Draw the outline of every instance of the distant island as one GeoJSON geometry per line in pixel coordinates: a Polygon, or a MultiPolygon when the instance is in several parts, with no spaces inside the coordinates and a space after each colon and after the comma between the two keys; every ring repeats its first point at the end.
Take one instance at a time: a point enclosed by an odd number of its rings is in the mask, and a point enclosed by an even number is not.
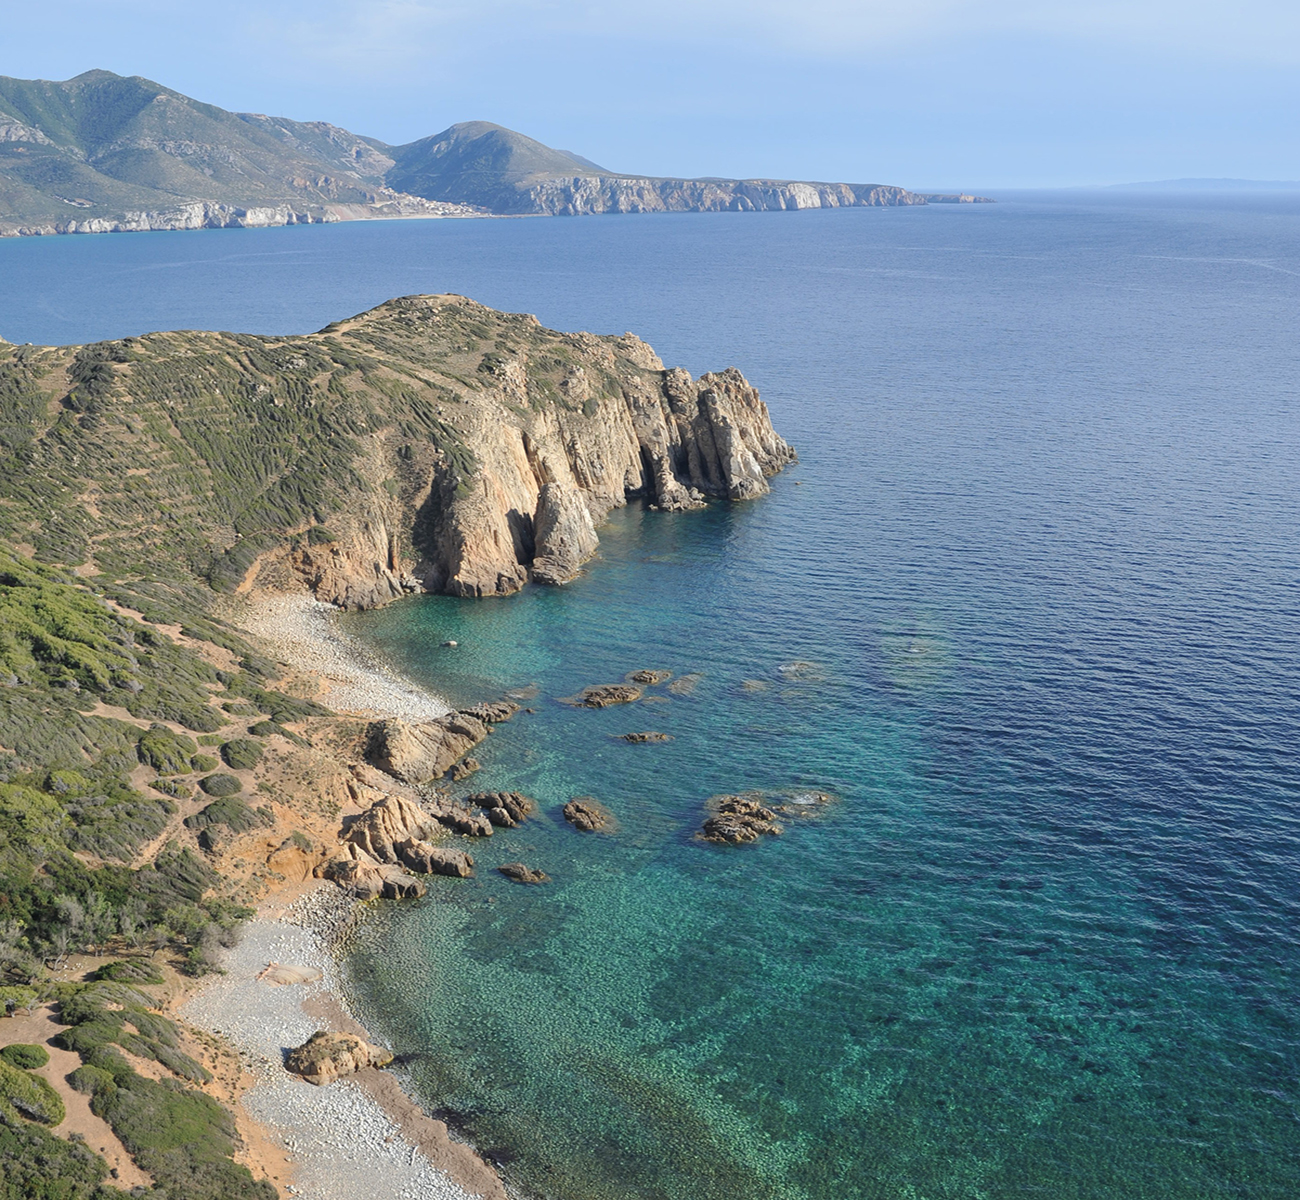
{"type": "Polygon", "coordinates": [[[364,219],[667,212],[751,211],[986,202],[974,195],[917,193],[894,185],[721,178],[673,179],[616,172],[487,121],[465,122],[405,145],[394,146],[328,124],[225,111],[144,79],[95,69],[62,83],[0,76],[0,236],[266,226],[364,219]]]}

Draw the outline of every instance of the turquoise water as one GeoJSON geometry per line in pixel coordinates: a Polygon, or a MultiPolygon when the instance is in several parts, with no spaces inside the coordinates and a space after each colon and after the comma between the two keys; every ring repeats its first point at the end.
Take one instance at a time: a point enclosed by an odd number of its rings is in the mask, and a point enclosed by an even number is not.
{"type": "Polygon", "coordinates": [[[0,333],[55,341],[181,324],[281,331],[310,328],[398,291],[458,290],[564,328],[634,329],[693,372],[735,362],[757,383],[802,460],[761,502],[674,516],[628,508],[602,528],[602,555],[575,585],[484,603],[428,597],[348,619],[349,627],[458,702],[534,685],[537,698],[482,746],[472,788],[516,787],[539,799],[538,816],[473,847],[480,869],[473,881],[436,880],[428,902],[373,908],[350,966],[369,1019],[407,1053],[426,1102],[455,1119],[525,1188],[551,1200],[918,1197],[1264,1198],[1300,1196],[1297,977],[1300,626],[1296,449],[1300,442],[1300,199],[1013,196],[984,209],[371,226],[0,244],[0,333]],[[709,795],[743,788],[829,790],[837,803],[756,846],[722,850],[693,840],[709,795]],[[694,693],[628,708],[577,711],[554,700],[641,666],[700,674],[694,693]],[[614,836],[577,835],[557,812],[568,798],[599,797],[621,822],[614,836]],[[492,868],[518,857],[554,877],[540,889],[509,885],[492,868]],[[650,728],[675,736],[664,745],[627,746],[612,735],[650,728]]]}

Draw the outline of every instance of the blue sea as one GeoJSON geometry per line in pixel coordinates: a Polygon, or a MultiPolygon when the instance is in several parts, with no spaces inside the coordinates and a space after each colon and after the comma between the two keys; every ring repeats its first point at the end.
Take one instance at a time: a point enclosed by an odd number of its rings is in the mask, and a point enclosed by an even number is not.
{"type": "Polygon", "coordinates": [[[303,333],[399,293],[456,291],[562,329],[633,330],[691,372],[740,366],[801,458],[761,501],[672,515],[629,505],[601,528],[602,552],[574,585],[490,601],[418,598],[345,619],[346,628],[456,703],[523,689],[529,706],[480,747],[483,770],[461,790],[519,789],[539,804],[523,827],[474,844],[476,878],[435,881],[427,901],[369,909],[348,968],[365,1019],[406,1055],[420,1096],[494,1157],[523,1192],[550,1200],[1282,1200],[1300,1195],[1300,233],[1300,196],[1021,194],[988,206],[726,215],[370,224],[0,242],[0,334],[12,341],[83,341],[178,326],[303,333]],[[694,839],[710,796],[751,789],[779,795],[824,790],[835,801],[753,846],[720,849],[694,839]],[[556,700],[643,667],[699,676],[685,695],[658,686],[638,705],[587,711],[556,700]],[[595,796],[618,817],[616,834],[579,835],[559,814],[578,795],[595,796]],[[546,870],[550,885],[518,887],[493,869],[515,859],[546,870]],[[673,742],[628,746],[617,734],[662,730],[673,742]]]}

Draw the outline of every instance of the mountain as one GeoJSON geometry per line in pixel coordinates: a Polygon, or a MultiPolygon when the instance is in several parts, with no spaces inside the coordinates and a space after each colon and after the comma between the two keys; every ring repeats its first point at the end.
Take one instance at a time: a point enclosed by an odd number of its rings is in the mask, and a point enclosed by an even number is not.
{"type": "Polygon", "coordinates": [[[574,215],[608,212],[752,210],[973,201],[976,197],[920,195],[892,186],[770,180],[670,179],[610,172],[582,157],[486,122],[459,123],[438,134],[396,148],[329,124],[231,112],[197,101],[148,80],[95,69],[62,83],[0,77],[0,235],[290,224],[372,218],[517,214],[574,215]]]}
{"type": "Polygon", "coordinates": [[[197,101],[145,79],[93,70],[63,83],[0,78],[0,226],[7,232],[94,232],[118,229],[224,224],[278,224],[344,219],[349,216],[444,215],[446,207],[394,193],[383,180],[392,163],[379,144],[329,124],[233,113],[197,101]]]}

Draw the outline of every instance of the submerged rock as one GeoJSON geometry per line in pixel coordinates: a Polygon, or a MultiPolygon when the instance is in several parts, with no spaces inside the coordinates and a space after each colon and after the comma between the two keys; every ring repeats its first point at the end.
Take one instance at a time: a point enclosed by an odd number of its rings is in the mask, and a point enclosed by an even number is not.
{"type": "Polygon", "coordinates": [[[634,732],[616,736],[620,739],[629,743],[638,744],[666,742],[674,740],[672,736],[661,732],[652,731],[634,732]]]}
{"type": "Polygon", "coordinates": [[[550,882],[550,877],[540,870],[531,868],[520,862],[513,862],[499,866],[498,871],[512,881],[524,884],[542,884],[550,882]]]}
{"type": "Polygon", "coordinates": [[[289,1051],[286,1060],[286,1069],[319,1086],[369,1067],[382,1067],[392,1062],[394,1057],[390,1051],[370,1044],[356,1035],[321,1031],[314,1034],[302,1045],[289,1051]]]}
{"type": "Polygon", "coordinates": [[[578,830],[584,832],[591,832],[611,830],[615,823],[611,813],[592,797],[576,797],[564,806],[563,812],[564,818],[578,830]]]}
{"type": "Polygon", "coordinates": [[[694,692],[699,682],[703,677],[702,673],[692,672],[681,676],[667,685],[667,690],[671,693],[679,696],[688,695],[694,692]]]}
{"type": "Polygon", "coordinates": [[[472,717],[486,724],[494,724],[508,721],[519,709],[520,705],[509,699],[483,702],[460,711],[461,715],[472,717]]]}

